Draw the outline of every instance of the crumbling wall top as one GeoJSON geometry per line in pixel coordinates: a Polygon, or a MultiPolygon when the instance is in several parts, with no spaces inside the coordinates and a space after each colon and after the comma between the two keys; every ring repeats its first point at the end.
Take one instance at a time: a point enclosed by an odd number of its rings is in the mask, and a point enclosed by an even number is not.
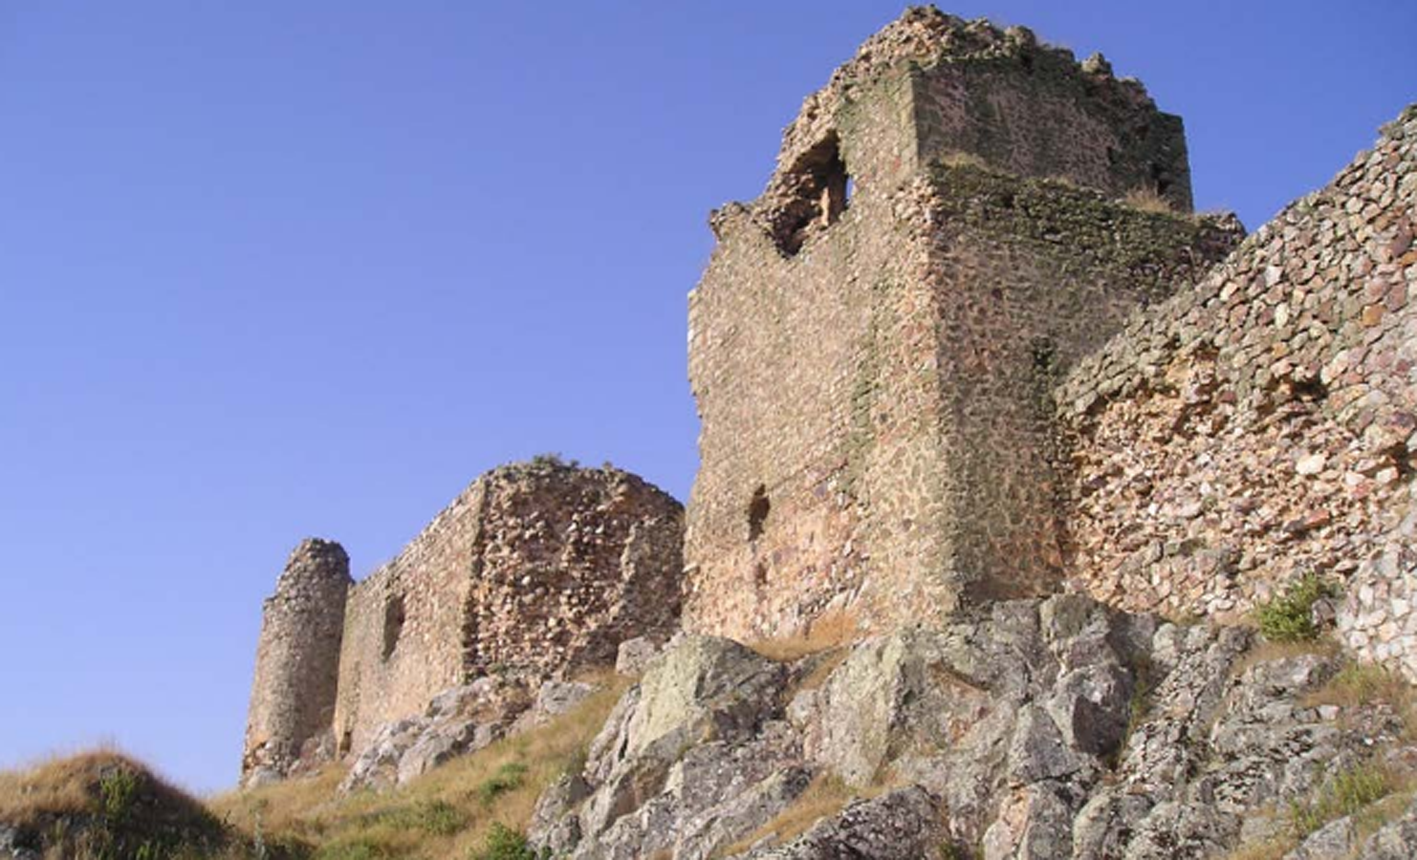
{"type": "Polygon", "coordinates": [[[812,143],[822,138],[824,124],[832,123],[836,105],[857,86],[910,62],[923,67],[958,60],[1013,60],[1021,63],[1042,53],[1074,67],[1095,86],[1108,88],[1119,100],[1142,107],[1154,104],[1142,83],[1134,78],[1114,78],[1110,64],[1098,53],[1079,64],[1071,50],[1040,42],[1032,30],[1024,26],[1000,27],[983,18],[968,20],[942,12],[933,6],[911,6],[894,21],[866,40],[851,59],[834,70],[826,86],[806,97],[799,115],[787,126],[777,163],[779,172],[789,169],[812,143]]]}

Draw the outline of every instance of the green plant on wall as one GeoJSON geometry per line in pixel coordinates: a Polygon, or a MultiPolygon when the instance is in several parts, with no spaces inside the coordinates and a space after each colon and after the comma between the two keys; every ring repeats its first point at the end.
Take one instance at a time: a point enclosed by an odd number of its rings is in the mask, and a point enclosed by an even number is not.
{"type": "Polygon", "coordinates": [[[1319,600],[1337,596],[1337,590],[1333,584],[1312,573],[1308,573],[1291,585],[1281,594],[1258,606],[1255,611],[1255,617],[1262,633],[1267,639],[1277,642],[1294,642],[1311,640],[1317,637],[1319,631],[1313,620],[1313,607],[1319,600]]]}

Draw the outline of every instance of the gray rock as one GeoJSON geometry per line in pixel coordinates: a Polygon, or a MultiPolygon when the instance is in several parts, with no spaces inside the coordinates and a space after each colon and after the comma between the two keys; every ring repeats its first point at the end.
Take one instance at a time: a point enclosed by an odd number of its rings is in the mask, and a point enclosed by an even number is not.
{"type": "MultiPolygon", "coordinates": [[[[386,724],[355,758],[339,789],[346,793],[361,789],[381,790],[404,784],[453,758],[481,749],[507,734],[515,717],[528,710],[527,695],[518,681],[492,677],[485,677],[440,693],[432,699],[422,715],[386,724]]],[[[532,723],[518,725],[517,730],[532,723]]]]}
{"type": "Polygon", "coordinates": [[[756,849],[741,857],[751,860],[840,860],[847,857],[856,860],[915,860],[936,856],[947,838],[937,799],[924,789],[917,786],[890,792],[875,798],[851,803],[839,814],[818,823],[802,836],[782,847],[756,849]]]}
{"type": "Polygon", "coordinates": [[[669,849],[684,857],[706,857],[769,819],[794,799],[811,776],[801,769],[800,737],[780,718],[787,669],[734,642],[710,637],[684,636],[651,662],[642,680],[623,695],[590,747],[584,771],[574,783],[564,781],[542,798],[528,832],[533,843],[576,858],[634,858],[669,849]]]}
{"type": "MultiPolygon", "coordinates": [[[[590,748],[584,773],[564,780],[542,797],[529,832],[534,843],[573,860],[662,857],[690,860],[719,856],[794,804],[814,779],[839,779],[847,792],[880,796],[851,802],[784,845],[770,835],[739,856],[749,858],[933,858],[947,844],[995,860],[1182,860],[1215,857],[1275,835],[1276,816],[1259,814],[1311,795],[1325,778],[1373,754],[1374,737],[1396,745],[1401,734],[1390,709],[1367,705],[1311,707],[1306,702],[1337,670],[1340,659],[1325,652],[1255,651],[1248,630],[1204,624],[1184,627],[1114,611],[1082,596],[996,603],[935,630],[904,630],[858,642],[815,689],[797,689],[822,658],[782,666],[726,640],[684,635],[651,661],[641,681],[625,693],[590,748]]],[[[1316,860],[1353,837],[1337,825],[1313,836],[1295,860],[1316,860]]],[[[1405,833],[1396,823],[1380,834],[1403,857],[1405,833]]]]}
{"type": "Polygon", "coordinates": [[[647,669],[650,662],[659,652],[659,648],[649,639],[645,637],[637,637],[621,642],[618,648],[615,670],[618,674],[632,676],[641,675],[647,669]]]}
{"type": "Polygon", "coordinates": [[[1357,836],[1352,818],[1346,816],[1330,823],[1311,834],[1296,848],[1284,856],[1283,860],[1346,860],[1352,855],[1357,836]]]}
{"type": "Polygon", "coordinates": [[[40,853],[24,845],[22,835],[17,828],[0,822],[0,858],[7,860],[40,860],[40,853]]]}
{"type": "Polygon", "coordinates": [[[1365,860],[1409,860],[1417,856],[1417,802],[1414,802],[1402,816],[1379,829],[1380,830],[1363,843],[1358,855],[1365,860]]]}

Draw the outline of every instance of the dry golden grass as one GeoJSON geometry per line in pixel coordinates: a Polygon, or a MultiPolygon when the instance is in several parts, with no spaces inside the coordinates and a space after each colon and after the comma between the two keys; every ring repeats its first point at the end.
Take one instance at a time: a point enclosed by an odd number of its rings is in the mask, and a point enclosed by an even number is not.
{"type": "Polygon", "coordinates": [[[1291,835],[1286,835],[1242,847],[1226,855],[1224,860],[1280,860],[1297,846],[1298,842],[1291,835]]]}
{"type": "Polygon", "coordinates": [[[232,846],[219,822],[198,800],[161,778],[140,762],[112,748],[101,748],[63,757],[50,758],[22,770],[0,773],[0,819],[24,832],[38,833],[45,844],[45,857],[78,860],[95,857],[125,857],[137,853],[154,858],[219,857],[232,846]]]}
{"type": "Polygon", "coordinates": [[[1347,708],[1376,703],[1389,705],[1403,722],[1405,739],[1409,741],[1417,740],[1417,693],[1408,682],[1399,675],[1375,664],[1349,663],[1327,685],[1304,698],[1304,704],[1308,707],[1331,705],[1347,708]]]}
{"type": "Polygon", "coordinates": [[[938,160],[942,165],[953,168],[968,167],[987,169],[987,162],[981,157],[973,153],[958,151],[953,151],[941,155],[938,160]]]}
{"type": "Polygon", "coordinates": [[[1319,639],[1308,641],[1286,642],[1260,641],[1245,652],[1232,668],[1231,677],[1237,677],[1256,665],[1266,662],[1312,654],[1332,657],[1338,655],[1339,647],[1332,639],[1319,639]]]}
{"type": "Polygon", "coordinates": [[[1292,851],[1308,836],[1330,822],[1346,816],[1352,816],[1356,842],[1359,846],[1381,827],[1399,817],[1408,809],[1414,798],[1414,776],[1410,773],[1399,771],[1379,762],[1370,761],[1361,763],[1337,773],[1319,785],[1309,796],[1290,803],[1287,812],[1280,813],[1270,809],[1261,814],[1273,818],[1282,816],[1284,827],[1270,838],[1237,849],[1225,855],[1224,860],[1278,860],[1292,851]]]}
{"type": "Polygon", "coordinates": [[[603,689],[574,710],[544,725],[449,762],[402,787],[386,793],[361,792],[339,798],[334,791],[343,773],[335,767],[310,777],[213,798],[211,808],[250,837],[259,830],[266,839],[294,839],[316,846],[315,860],[364,857],[397,858],[467,857],[473,849],[481,848],[496,823],[520,832],[528,824],[540,791],[568,769],[579,767],[586,749],[630,681],[608,674],[597,678],[603,689]]]}
{"type": "Polygon", "coordinates": [[[870,794],[854,794],[838,776],[820,773],[788,808],[747,836],[720,852],[718,856],[729,856],[743,852],[764,838],[772,837],[775,843],[781,845],[800,835],[822,819],[836,814],[856,796],[873,796],[884,789],[873,789],[870,794]]]}
{"type": "Polygon", "coordinates": [[[130,760],[114,750],[101,749],[66,757],[53,757],[21,770],[0,772],[0,820],[28,828],[45,816],[79,814],[97,811],[97,772],[102,766],[130,760]]]}
{"type": "Polygon", "coordinates": [[[1131,208],[1146,212],[1166,214],[1176,214],[1171,202],[1163,197],[1153,188],[1144,186],[1131,190],[1124,196],[1123,201],[1131,208]]]}
{"type": "Polygon", "coordinates": [[[23,828],[60,816],[94,815],[103,811],[103,785],[106,774],[123,771],[141,780],[139,786],[145,795],[163,804],[180,807],[184,813],[199,809],[198,801],[154,773],[143,764],[116,749],[104,747],[69,756],[49,758],[22,770],[0,772],[0,819],[23,828]]]}
{"type": "Polygon", "coordinates": [[[796,685],[796,691],[814,690],[822,686],[834,671],[842,665],[850,655],[851,651],[850,646],[842,645],[831,649],[819,656],[816,664],[811,669],[796,685]]]}
{"type": "Polygon", "coordinates": [[[813,619],[804,635],[763,640],[747,644],[749,648],[768,659],[778,662],[793,662],[804,657],[847,645],[859,638],[857,618],[852,613],[832,612],[813,619]]]}

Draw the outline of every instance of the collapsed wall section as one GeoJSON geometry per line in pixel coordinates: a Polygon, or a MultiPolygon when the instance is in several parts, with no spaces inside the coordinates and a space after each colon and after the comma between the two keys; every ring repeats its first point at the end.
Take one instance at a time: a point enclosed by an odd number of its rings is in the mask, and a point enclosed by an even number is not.
{"type": "Polygon", "coordinates": [[[1411,494],[1417,419],[1417,320],[1408,296],[1417,286],[1417,110],[1409,108],[1370,152],[1363,153],[1324,189],[1296,202],[1256,233],[1202,283],[1133,322],[1103,350],[1078,364],[1057,389],[1061,422],[1072,433],[1071,536],[1075,585],[1122,607],[1178,614],[1239,615],[1306,571],[1349,582],[1344,635],[1360,653],[1398,661],[1417,678],[1417,616],[1409,608],[1417,587],[1412,556],[1411,494]]]}
{"type": "Polygon", "coordinates": [[[637,476],[616,468],[582,469],[556,464],[504,467],[483,477],[485,500],[481,514],[482,545],[474,564],[463,632],[464,655],[471,674],[505,671],[562,677],[584,667],[613,665],[621,641],[641,636],[663,642],[677,629],[681,604],[683,508],[675,499],[637,476]]]}
{"type": "Polygon", "coordinates": [[[265,602],[258,645],[241,769],[242,785],[253,785],[287,776],[299,768],[330,759],[334,755],[332,729],[346,599],[351,584],[348,556],[338,543],[308,538],[293,550],[271,596],[265,602]]]}
{"type": "Polygon", "coordinates": [[[380,726],[421,712],[436,694],[487,673],[510,673],[529,678],[560,676],[588,667],[613,663],[619,642],[639,635],[666,640],[678,623],[682,566],[682,507],[673,498],[635,476],[614,468],[580,469],[544,457],[531,463],[501,467],[482,476],[444,510],[397,558],[354,587],[349,599],[339,681],[339,706],[335,721],[341,752],[363,749],[380,726]]]}

